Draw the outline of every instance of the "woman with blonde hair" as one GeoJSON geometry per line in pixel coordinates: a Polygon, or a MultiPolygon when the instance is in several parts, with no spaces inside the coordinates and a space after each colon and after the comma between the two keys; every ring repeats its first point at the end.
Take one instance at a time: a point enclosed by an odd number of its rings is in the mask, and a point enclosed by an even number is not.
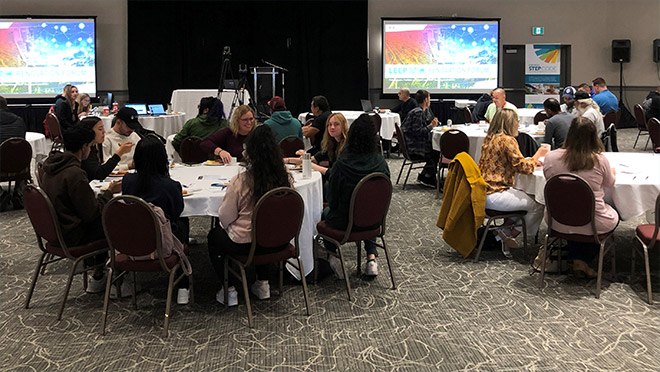
{"type": "MultiPolygon", "coordinates": [[[[524,192],[513,188],[516,173],[531,174],[534,170],[536,165],[542,165],[540,160],[549,150],[546,146],[542,146],[532,158],[525,158],[521,153],[516,138],[518,134],[518,118],[516,112],[510,109],[503,108],[495,114],[490,124],[488,132],[481,149],[481,156],[478,165],[487,186],[486,208],[502,211],[509,211],[526,210],[525,222],[528,236],[534,236],[537,232],[543,216],[544,207],[524,192]]],[[[502,242],[502,251],[507,258],[511,257],[509,249],[518,247],[515,237],[522,231],[512,228],[498,230],[498,237],[502,242]]]]}
{"type": "Polygon", "coordinates": [[[241,105],[235,109],[231,119],[229,127],[217,131],[206,138],[200,145],[202,150],[219,158],[225,163],[230,163],[232,156],[242,160],[243,156],[244,143],[248,135],[255,127],[255,115],[253,110],[247,105],[241,105]]]}
{"type": "MultiPolygon", "coordinates": [[[[619,221],[619,215],[613,208],[604,201],[604,187],[613,187],[615,180],[615,172],[608,160],[602,153],[604,148],[597,134],[597,128],[590,119],[583,117],[577,117],[572,120],[563,148],[552,151],[546,155],[543,169],[546,180],[557,174],[568,173],[574,174],[586,180],[594,193],[595,201],[595,218],[597,233],[602,234],[609,233],[615,229],[619,221]]],[[[573,262],[573,272],[578,275],[590,277],[596,277],[596,272],[587,264],[599,254],[600,244],[576,242],[568,240],[569,253],[573,262]]],[[[567,234],[573,234],[592,235],[591,225],[577,227],[567,226],[554,221],[552,223],[553,230],[567,234]]]]}
{"type": "Polygon", "coordinates": [[[88,115],[91,110],[91,99],[90,95],[86,93],[83,93],[78,96],[77,102],[78,104],[77,114],[79,118],[81,118],[88,115]]]}

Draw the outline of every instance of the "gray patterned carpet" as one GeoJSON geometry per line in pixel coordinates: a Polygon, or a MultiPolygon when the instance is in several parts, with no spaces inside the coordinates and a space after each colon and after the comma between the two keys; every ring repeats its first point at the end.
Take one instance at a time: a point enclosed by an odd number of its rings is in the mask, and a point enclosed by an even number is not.
{"type": "MultiPolygon", "coordinates": [[[[442,200],[434,191],[413,183],[408,190],[395,185],[386,238],[393,253],[399,288],[391,291],[383,254],[379,259],[381,275],[371,282],[355,276],[355,252],[350,248],[354,301],[348,303],[343,283],[327,276],[311,286],[312,316],[306,317],[301,286],[288,282],[282,295],[266,301],[253,300],[255,327],[248,329],[244,303],[228,310],[214,301],[219,284],[207,260],[205,233],[211,221],[207,218],[192,219],[192,235],[202,243],[191,247],[197,298],[195,305],[173,306],[169,339],[161,337],[167,282],[164,276],[139,276],[144,289],[138,296],[139,310],[134,310],[129,299],[111,302],[107,335],[101,336],[102,295],[84,294],[80,276],[74,280],[62,321],[55,321],[68,266],[55,263],[39,281],[29,310],[22,308],[38,253],[32,228],[24,210],[0,214],[0,351],[3,371],[103,371],[126,370],[155,371],[235,370],[326,371],[522,371],[657,371],[660,364],[660,304],[647,305],[644,288],[639,280],[631,287],[628,282],[634,225],[644,222],[641,218],[621,224],[616,232],[618,277],[605,283],[600,300],[593,296],[594,283],[567,275],[549,275],[545,288],[538,289],[537,275],[529,275],[529,260],[535,255],[536,245],[527,252],[515,251],[511,261],[496,251],[483,252],[483,260],[476,264],[462,259],[441,240],[441,230],[434,226],[442,200]]],[[[619,146],[630,151],[637,130],[620,130],[619,146]]],[[[389,164],[396,177],[401,161],[393,158],[389,164]]],[[[654,250],[652,269],[658,273],[658,252],[654,250]]],[[[654,276],[656,302],[660,285],[654,276]]]]}

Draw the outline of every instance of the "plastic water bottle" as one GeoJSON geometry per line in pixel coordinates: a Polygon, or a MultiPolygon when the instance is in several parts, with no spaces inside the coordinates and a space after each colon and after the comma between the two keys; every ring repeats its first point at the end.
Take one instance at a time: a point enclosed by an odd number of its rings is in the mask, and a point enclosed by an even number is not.
{"type": "Polygon", "coordinates": [[[302,168],[302,178],[305,179],[310,179],[312,174],[311,161],[311,156],[309,153],[305,153],[304,155],[303,153],[302,168]]]}

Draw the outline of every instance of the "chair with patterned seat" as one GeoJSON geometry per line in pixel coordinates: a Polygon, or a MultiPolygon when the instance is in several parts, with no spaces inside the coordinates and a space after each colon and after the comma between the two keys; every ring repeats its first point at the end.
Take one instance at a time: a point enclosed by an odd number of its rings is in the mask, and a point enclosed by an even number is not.
{"type": "Polygon", "coordinates": [[[660,240],[660,195],[657,196],[655,206],[655,224],[645,224],[637,226],[636,231],[636,238],[639,242],[641,246],[634,246],[632,254],[631,271],[630,280],[632,285],[632,283],[635,270],[636,258],[638,254],[644,256],[648,303],[652,305],[652,293],[651,278],[649,254],[649,250],[659,246],[660,240]]]}

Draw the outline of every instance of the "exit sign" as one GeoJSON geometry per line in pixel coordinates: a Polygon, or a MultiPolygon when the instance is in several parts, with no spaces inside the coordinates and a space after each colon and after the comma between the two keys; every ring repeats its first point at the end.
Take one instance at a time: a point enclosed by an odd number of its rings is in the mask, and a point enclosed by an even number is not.
{"type": "Polygon", "coordinates": [[[532,27],[532,35],[536,36],[543,35],[544,35],[544,27],[532,27]]]}

